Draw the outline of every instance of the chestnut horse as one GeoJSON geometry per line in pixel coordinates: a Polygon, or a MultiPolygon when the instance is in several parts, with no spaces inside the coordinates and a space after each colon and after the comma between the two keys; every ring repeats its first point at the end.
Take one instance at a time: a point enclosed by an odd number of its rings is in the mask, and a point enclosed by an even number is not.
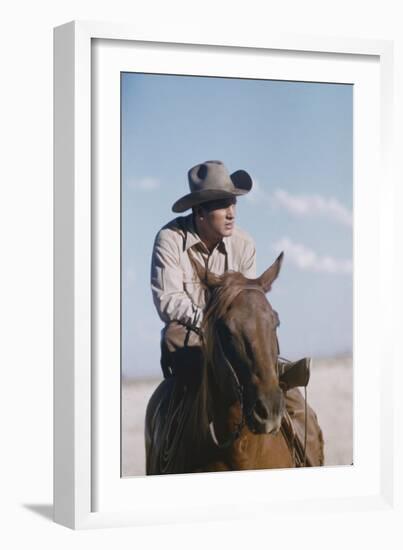
{"type": "Polygon", "coordinates": [[[280,387],[277,372],[278,345],[276,331],[280,321],[265,295],[280,272],[283,253],[276,260],[258,279],[247,279],[241,273],[227,272],[220,277],[207,272],[195,261],[194,266],[200,279],[207,287],[208,298],[202,327],[205,364],[201,372],[194,372],[194,378],[184,382],[174,376],[163,381],[154,392],[147,407],[145,430],[146,456],[146,475],[232,470],[287,468],[306,465],[311,466],[323,466],[323,437],[314,412],[306,404],[299,390],[293,389],[284,394],[280,387]],[[297,418],[291,419],[286,407],[287,400],[293,401],[294,417],[309,415],[307,425],[300,421],[299,432],[296,428],[297,418]],[[301,436],[301,425],[309,432],[301,436]]]}

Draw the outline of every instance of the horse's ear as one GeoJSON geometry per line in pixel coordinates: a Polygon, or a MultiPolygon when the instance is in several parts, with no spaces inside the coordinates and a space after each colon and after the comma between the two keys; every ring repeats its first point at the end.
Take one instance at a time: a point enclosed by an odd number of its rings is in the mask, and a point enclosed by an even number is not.
{"type": "Polygon", "coordinates": [[[284,255],[284,252],[282,252],[275,261],[257,280],[258,284],[263,288],[264,292],[268,292],[271,288],[271,286],[274,281],[278,276],[280,271],[284,255]]]}
{"type": "Polygon", "coordinates": [[[213,288],[218,286],[223,283],[222,282],[222,277],[215,274],[210,271],[207,271],[207,277],[205,281],[204,281],[208,288],[213,288]]]}
{"type": "Polygon", "coordinates": [[[221,278],[210,271],[206,270],[206,268],[201,265],[195,258],[191,258],[191,262],[196,273],[201,282],[210,288],[217,286],[221,283],[221,278]]]}

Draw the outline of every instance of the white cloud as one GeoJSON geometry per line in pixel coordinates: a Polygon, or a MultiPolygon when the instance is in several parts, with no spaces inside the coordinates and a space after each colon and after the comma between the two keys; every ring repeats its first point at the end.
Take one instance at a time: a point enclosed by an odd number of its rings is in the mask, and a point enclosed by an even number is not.
{"type": "Polygon", "coordinates": [[[151,177],[145,177],[138,180],[133,180],[129,182],[129,188],[133,190],[139,190],[149,192],[149,191],[153,191],[159,188],[160,186],[160,182],[158,179],[151,177]]]}
{"type": "Polygon", "coordinates": [[[300,269],[306,271],[347,274],[352,272],[352,260],[348,259],[338,259],[328,255],[322,256],[319,255],[313,250],[300,243],[297,243],[286,237],[283,237],[272,246],[278,253],[284,250],[285,256],[285,260],[290,262],[300,269]]]}
{"type": "Polygon", "coordinates": [[[335,197],[324,197],[318,194],[310,195],[294,195],[284,190],[278,189],[273,193],[273,199],[275,203],[283,207],[289,211],[301,216],[309,216],[317,214],[323,215],[329,217],[343,225],[352,226],[352,212],[341,203],[335,197]]]}
{"type": "Polygon", "coordinates": [[[346,226],[352,226],[352,212],[337,199],[333,197],[327,197],[317,194],[294,194],[282,189],[278,189],[271,193],[264,190],[258,180],[254,180],[251,192],[246,195],[246,199],[251,203],[255,204],[260,203],[269,203],[274,206],[281,207],[294,214],[306,217],[318,215],[322,215],[346,226]]]}

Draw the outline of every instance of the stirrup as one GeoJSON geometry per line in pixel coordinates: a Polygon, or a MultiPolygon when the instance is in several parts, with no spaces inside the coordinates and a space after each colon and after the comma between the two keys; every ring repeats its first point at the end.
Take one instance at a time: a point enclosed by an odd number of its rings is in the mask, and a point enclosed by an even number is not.
{"type": "Polygon", "coordinates": [[[279,383],[281,388],[286,391],[295,387],[305,387],[309,384],[311,362],[311,358],[303,358],[295,362],[288,361],[281,358],[278,359],[279,383]]]}

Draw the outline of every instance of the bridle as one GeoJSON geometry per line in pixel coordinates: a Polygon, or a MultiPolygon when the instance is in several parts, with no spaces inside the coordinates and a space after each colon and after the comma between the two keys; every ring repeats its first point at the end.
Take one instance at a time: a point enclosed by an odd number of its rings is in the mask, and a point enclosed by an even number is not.
{"type": "MultiPolygon", "coordinates": [[[[241,420],[235,424],[235,430],[230,433],[228,438],[223,442],[219,442],[215,432],[213,418],[209,423],[210,434],[213,440],[215,445],[221,449],[225,449],[229,447],[240,437],[242,430],[246,423],[246,417],[244,403],[244,387],[239,378],[232,364],[224,350],[218,330],[215,336],[215,340],[218,344],[219,352],[222,360],[230,372],[235,384],[235,388],[241,412],[241,420]]],[[[306,466],[307,427],[307,391],[305,386],[305,429],[303,449],[297,447],[298,457],[294,454],[296,450],[293,444],[291,451],[293,451],[295,463],[301,466],[306,466]]],[[[257,290],[265,295],[264,289],[254,284],[253,286],[241,287],[237,293],[232,297],[232,302],[243,290],[257,290]]],[[[276,337],[277,343],[276,372],[279,378],[279,364],[280,350],[278,340],[276,337]]],[[[288,417],[288,423],[291,428],[292,434],[292,439],[295,440],[295,435],[293,430],[292,421],[288,417]]],[[[203,341],[204,335],[202,331],[201,336],[203,341]]],[[[283,431],[283,434],[288,442],[286,435],[283,431]]],[[[252,433],[256,433],[252,428],[252,433]]],[[[286,410],[285,414],[289,416],[286,410]]]]}
{"type": "MultiPolygon", "coordinates": [[[[216,435],[214,427],[214,420],[210,420],[209,427],[210,433],[215,445],[222,449],[227,448],[240,436],[242,430],[246,423],[246,417],[244,403],[244,387],[239,378],[234,368],[224,350],[219,332],[217,332],[215,336],[215,340],[218,344],[219,351],[221,359],[228,369],[231,374],[235,384],[235,389],[240,406],[241,414],[241,421],[235,424],[235,429],[224,442],[220,443],[216,435]]],[[[227,305],[229,306],[236,297],[244,290],[256,290],[260,292],[265,296],[264,290],[259,286],[255,285],[246,287],[241,287],[233,296],[231,302],[227,305]]],[[[276,366],[277,377],[279,373],[278,362],[278,357],[277,355],[276,366]]],[[[256,433],[253,429],[249,429],[254,433],[256,433]]],[[[279,352],[278,342],[277,340],[277,347],[279,352]]],[[[204,336],[202,332],[202,340],[204,336]]]]}

